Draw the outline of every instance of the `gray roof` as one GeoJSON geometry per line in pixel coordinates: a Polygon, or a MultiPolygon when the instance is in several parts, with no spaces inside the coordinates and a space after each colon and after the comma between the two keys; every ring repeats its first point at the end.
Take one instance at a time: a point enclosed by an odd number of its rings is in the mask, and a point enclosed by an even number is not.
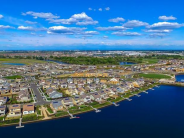
{"type": "Polygon", "coordinates": [[[59,98],[63,97],[63,94],[58,92],[55,92],[51,93],[48,95],[52,98],[59,98]]]}
{"type": "Polygon", "coordinates": [[[60,107],[61,105],[62,107],[62,105],[61,101],[52,101],[52,103],[51,103],[54,109],[55,108],[56,109],[60,107]]]}

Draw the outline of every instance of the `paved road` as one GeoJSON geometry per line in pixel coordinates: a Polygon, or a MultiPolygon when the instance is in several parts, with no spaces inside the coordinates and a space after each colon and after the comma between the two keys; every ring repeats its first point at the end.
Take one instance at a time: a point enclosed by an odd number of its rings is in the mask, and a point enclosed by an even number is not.
{"type": "Polygon", "coordinates": [[[35,84],[31,84],[31,86],[30,84],[31,88],[36,96],[37,99],[35,105],[40,105],[49,104],[49,102],[47,102],[43,99],[41,94],[38,89],[39,87],[35,84]]]}

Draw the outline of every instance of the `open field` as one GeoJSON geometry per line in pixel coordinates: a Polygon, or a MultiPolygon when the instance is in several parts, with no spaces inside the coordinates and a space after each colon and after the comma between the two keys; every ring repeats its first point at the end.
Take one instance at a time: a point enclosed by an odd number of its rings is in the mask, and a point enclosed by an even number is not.
{"type": "Polygon", "coordinates": [[[151,75],[151,73],[145,74],[141,73],[143,74],[139,74],[139,77],[147,78],[154,79],[170,79],[171,77],[167,75],[161,74],[156,74],[152,73],[151,75]]]}
{"type": "Polygon", "coordinates": [[[3,78],[10,79],[21,79],[23,77],[19,75],[15,75],[13,76],[7,76],[3,78]]]}
{"type": "Polygon", "coordinates": [[[36,63],[45,63],[45,61],[41,60],[27,59],[15,59],[11,58],[13,59],[7,58],[0,58],[0,67],[11,66],[9,65],[5,65],[1,63],[19,63],[29,65],[36,63]]]}
{"type": "Polygon", "coordinates": [[[145,58],[144,60],[143,58],[143,63],[152,64],[158,63],[159,59],[154,58],[156,59],[152,58],[148,59],[150,58],[145,58]]]}

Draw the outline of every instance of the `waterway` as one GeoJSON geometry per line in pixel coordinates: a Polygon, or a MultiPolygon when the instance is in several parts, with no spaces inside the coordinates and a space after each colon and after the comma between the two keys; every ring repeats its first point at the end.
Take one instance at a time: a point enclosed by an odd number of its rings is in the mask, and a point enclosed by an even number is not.
{"type": "Polygon", "coordinates": [[[26,64],[18,63],[1,63],[4,65],[13,65],[22,66],[26,64]]]}
{"type": "Polygon", "coordinates": [[[175,76],[177,82],[184,82],[184,74],[179,74],[175,76]]]}
{"type": "Polygon", "coordinates": [[[120,65],[133,65],[137,63],[129,62],[120,62],[120,65]]]}
{"type": "Polygon", "coordinates": [[[172,86],[167,86],[163,85],[158,88],[156,87],[152,90],[148,90],[149,94],[141,93],[141,97],[132,97],[133,100],[131,102],[127,101],[122,101],[118,107],[112,106],[102,108],[100,113],[90,112],[79,115],[80,119],[69,119],[69,117],[52,120],[48,121],[29,124],[25,124],[25,128],[17,129],[16,130],[15,126],[3,127],[0,128],[1,136],[3,138],[10,138],[14,137],[23,138],[23,137],[30,138],[52,138],[56,137],[71,138],[120,138],[183,138],[184,136],[184,87],[172,86]]]}

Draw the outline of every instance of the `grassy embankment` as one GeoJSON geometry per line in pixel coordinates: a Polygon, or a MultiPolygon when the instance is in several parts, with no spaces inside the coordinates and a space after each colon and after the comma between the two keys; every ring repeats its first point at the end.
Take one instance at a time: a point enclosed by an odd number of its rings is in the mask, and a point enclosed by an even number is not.
{"type": "Polygon", "coordinates": [[[163,74],[158,74],[150,73],[146,74],[142,73],[137,75],[139,76],[137,77],[141,77],[149,79],[171,79],[171,76],[163,74]]]}

